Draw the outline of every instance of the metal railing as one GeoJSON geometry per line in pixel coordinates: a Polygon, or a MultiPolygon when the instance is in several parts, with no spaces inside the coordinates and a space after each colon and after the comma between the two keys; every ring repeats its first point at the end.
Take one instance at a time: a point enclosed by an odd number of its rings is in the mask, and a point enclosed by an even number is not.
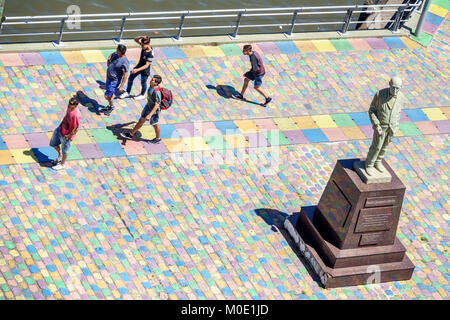
{"type": "Polygon", "coordinates": [[[373,5],[353,5],[302,7],[239,9],[166,11],[162,12],[139,12],[96,14],[29,16],[10,16],[3,17],[0,30],[4,31],[5,27],[12,26],[31,26],[36,30],[32,32],[0,33],[0,38],[7,37],[32,36],[57,36],[56,45],[62,45],[63,35],[86,34],[103,34],[110,33],[117,34],[116,42],[121,42],[124,33],[138,32],[165,31],[173,32],[173,40],[181,40],[182,32],[186,30],[225,30],[223,34],[227,34],[233,39],[238,38],[239,30],[245,28],[251,28],[288,27],[288,31],[283,33],[288,37],[293,35],[295,27],[302,26],[314,26],[333,25],[342,27],[332,30],[345,34],[349,29],[350,25],[364,23],[377,23],[390,24],[389,27],[393,32],[397,32],[401,24],[409,20],[412,12],[421,6],[422,1],[416,3],[373,5]],[[99,28],[95,30],[67,30],[69,21],[76,21],[80,23],[89,23],[93,25],[103,22],[113,23],[120,22],[120,29],[103,29],[99,28]],[[152,28],[126,28],[126,22],[138,21],[142,23],[150,21],[158,21],[168,24],[175,20],[175,25],[166,27],[152,28]],[[368,13],[390,14],[391,19],[371,20],[364,20],[354,19],[355,14],[368,13]],[[287,20],[274,23],[243,24],[247,21],[257,18],[272,19],[276,17],[280,19],[287,16],[287,20]],[[230,24],[218,25],[211,24],[203,25],[208,19],[225,19],[233,19],[230,24]],[[59,25],[59,31],[44,32],[40,31],[39,26],[55,25],[55,30],[59,25]],[[316,20],[310,18],[318,15],[324,20],[324,17],[330,17],[325,21],[316,20]],[[184,26],[187,21],[195,21],[198,25],[184,26]],[[308,15],[310,19],[304,19],[308,15]]]}

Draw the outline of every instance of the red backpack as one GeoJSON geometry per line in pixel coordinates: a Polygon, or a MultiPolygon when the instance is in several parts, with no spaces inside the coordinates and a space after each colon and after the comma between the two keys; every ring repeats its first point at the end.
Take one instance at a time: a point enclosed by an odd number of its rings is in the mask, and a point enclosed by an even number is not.
{"type": "Polygon", "coordinates": [[[172,105],[173,101],[173,96],[171,90],[170,90],[166,88],[158,87],[154,89],[156,90],[154,91],[160,91],[161,93],[161,109],[166,110],[172,105]]]}

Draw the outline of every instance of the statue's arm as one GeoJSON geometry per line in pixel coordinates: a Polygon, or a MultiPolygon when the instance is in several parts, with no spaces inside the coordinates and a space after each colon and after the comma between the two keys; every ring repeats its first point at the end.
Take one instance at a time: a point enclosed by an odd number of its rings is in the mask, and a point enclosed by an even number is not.
{"type": "Polygon", "coordinates": [[[378,97],[379,93],[377,92],[373,98],[368,112],[369,116],[373,126],[377,126],[381,123],[380,122],[376,115],[376,111],[378,102],[378,97]]]}

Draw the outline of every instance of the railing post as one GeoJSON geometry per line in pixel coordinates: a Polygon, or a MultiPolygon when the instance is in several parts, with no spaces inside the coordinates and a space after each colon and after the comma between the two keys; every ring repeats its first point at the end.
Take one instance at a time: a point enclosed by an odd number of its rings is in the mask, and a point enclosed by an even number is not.
{"type": "Polygon", "coordinates": [[[123,33],[126,20],[127,17],[125,15],[123,18],[122,16],[122,21],[121,28],[118,40],[119,44],[122,40],[123,33]]]}
{"type": "Polygon", "coordinates": [[[345,19],[344,25],[342,29],[339,33],[342,35],[346,34],[348,30],[349,26],[349,24],[351,20],[353,13],[353,12],[355,8],[351,8],[347,10],[347,13],[345,19]]]}
{"type": "Polygon", "coordinates": [[[397,12],[396,13],[395,19],[392,27],[393,29],[392,31],[395,33],[397,33],[400,26],[400,25],[405,8],[406,7],[399,7],[397,12]]]}
{"type": "Polygon", "coordinates": [[[182,30],[184,23],[185,17],[189,14],[189,10],[187,13],[181,15],[180,19],[180,23],[178,33],[175,39],[177,41],[181,41],[181,36],[182,30]]]}
{"type": "Polygon", "coordinates": [[[298,12],[300,12],[300,10],[295,10],[293,14],[291,25],[290,29],[288,33],[285,33],[285,36],[288,37],[292,37],[292,34],[295,26],[295,22],[297,17],[298,12]]]}
{"type": "Polygon", "coordinates": [[[416,28],[414,35],[417,37],[419,36],[422,30],[422,26],[426,15],[428,11],[431,1],[429,0],[425,0],[425,2],[423,6],[422,7],[422,11],[418,22],[416,28]]]}
{"type": "Polygon", "coordinates": [[[67,17],[63,17],[65,18],[62,18],[60,26],[59,36],[57,41],[52,43],[56,46],[61,46],[63,45],[62,40],[62,38],[64,30],[64,26],[67,19],[67,17]]]}
{"type": "Polygon", "coordinates": [[[235,29],[232,35],[230,35],[230,38],[234,40],[234,39],[238,39],[238,31],[240,24],[241,19],[243,14],[244,14],[245,10],[239,12],[237,18],[235,29]]]}

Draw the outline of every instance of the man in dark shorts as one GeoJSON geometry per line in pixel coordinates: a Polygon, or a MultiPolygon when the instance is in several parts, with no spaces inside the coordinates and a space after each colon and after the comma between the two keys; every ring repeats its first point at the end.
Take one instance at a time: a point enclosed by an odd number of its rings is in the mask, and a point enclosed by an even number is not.
{"type": "Polygon", "coordinates": [[[128,80],[127,90],[120,96],[121,99],[129,97],[132,89],[134,79],[139,75],[141,80],[141,93],[133,98],[136,100],[141,100],[145,99],[145,94],[147,90],[147,81],[150,74],[150,67],[154,57],[152,48],[150,45],[150,38],[147,36],[139,36],[134,39],[134,41],[141,45],[141,52],[139,61],[137,65],[133,69],[128,80]]]}
{"type": "Polygon", "coordinates": [[[265,102],[261,105],[265,106],[273,99],[266,95],[260,88],[262,83],[262,79],[265,74],[265,70],[264,65],[262,59],[258,53],[253,51],[251,45],[248,44],[243,46],[243,54],[248,55],[250,60],[251,66],[251,70],[244,74],[244,83],[241,92],[232,96],[235,98],[244,99],[244,94],[247,88],[250,81],[253,81],[255,90],[259,92],[265,99],[265,102]]]}
{"type": "Polygon", "coordinates": [[[123,87],[128,78],[129,62],[125,54],[127,49],[125,45],[119,44],[115,52],[110,55],[107,62],[107,74],[106,85],[105,98],[109,103],[107,107],[100,108],[99,111],[103,111],[104,113],[108,115],[114,110],[113,101],[113,95],[119,93],[123,92],[123,87]]]}
{"type": "Polygon", "coordinates": [[[150,82],[150,87],[147,93],[147,103],[144,108],[142,112],[139,120],[131,132],[120,133],[120,137],[128,139],[132,139],[138,130],[142,127],[145,122],[149,120],[155,131],[156,137],[149,142],[154,143],[158,143],[161,141],[160,134],[160,128],[158,123],[161,109],[161,104],[162,98],[161,93],[158,89],[159,84],[163,81],[160,75],[154,75],[150,82]]]}

